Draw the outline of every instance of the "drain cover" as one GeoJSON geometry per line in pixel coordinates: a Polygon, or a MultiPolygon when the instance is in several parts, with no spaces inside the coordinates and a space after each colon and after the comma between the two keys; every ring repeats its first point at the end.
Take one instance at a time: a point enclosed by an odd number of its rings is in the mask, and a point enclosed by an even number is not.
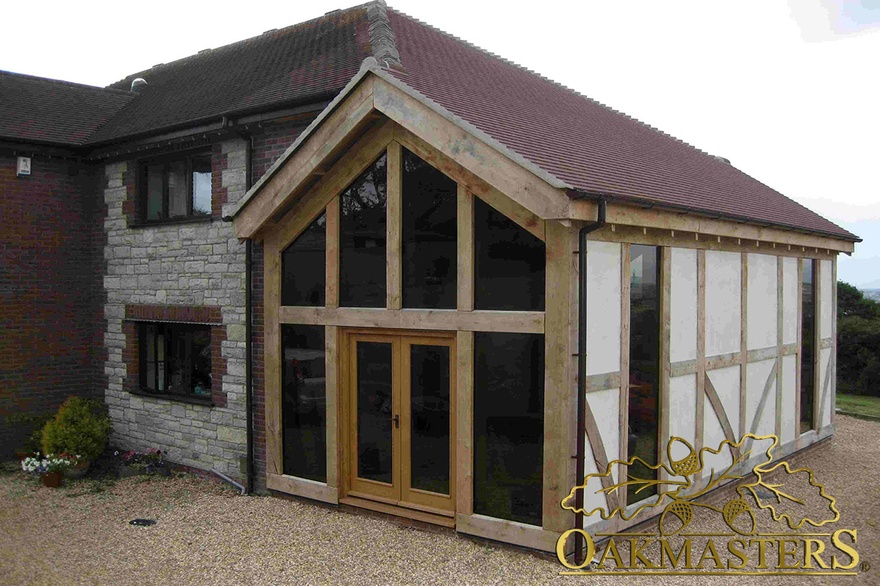
{"type": "Polygon", "coordinates": [[[141,526],[151,526],[156,524],[156,521],[151,519],[135,519],[130,521],[130,525],[141,526]]]}

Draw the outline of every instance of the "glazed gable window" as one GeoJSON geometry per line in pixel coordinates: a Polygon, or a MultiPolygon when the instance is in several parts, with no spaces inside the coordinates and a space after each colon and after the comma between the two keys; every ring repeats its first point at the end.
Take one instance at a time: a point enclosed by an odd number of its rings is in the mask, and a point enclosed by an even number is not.
{"type": "Polygon", "coordinates": [[[211,330],[210,326],[170,323],[140,323],[140,385],[143,392],[165,395],[177,395],[204,398],[211,398],[211,371],[212,367],[211,352],[211,330]]]}
{"type": "Polygon", "coordinates": [[[212,204],[211,183],[212,178],[210,153],[202,152],[194,154],[181,155],[145,162],[140,166],[140,186],[139,193],[143,222],[157,222],[206,217],[210,217],[212,204]]]}

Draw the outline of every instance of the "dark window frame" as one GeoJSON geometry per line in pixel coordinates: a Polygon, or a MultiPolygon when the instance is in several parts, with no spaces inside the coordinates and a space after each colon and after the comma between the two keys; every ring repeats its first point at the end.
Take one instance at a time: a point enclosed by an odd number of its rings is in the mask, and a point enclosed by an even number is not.
{"type": "Polygon", "coordinates": [[[213,326],[204,324],[195,324],[172,322],[138,322],[137,329],[139,355],[138,359],[138,394],[206,404],[212,404],[212,393],[214,364],[213,355],[213,326]],[[188,365],[185,380],[184,388],[190,388],[190,392],[172,392],[170,383],[173,375],[171,365],[175,359],[174,354],[175,340],[179,340],[181,335],[191,334],[200,331],[208,337],[207,348],[209,372],[202,377],[204,382],[202,395],[196,393],[192,378],[194,345],[191,337],[187,342],[185,359],[188,365]],[[155,388],[150,388],[148,380],[151,363],[153,366],[153,378],[156,382],[155,388]],[[153,334],[153,361],[149,357],[149,342],[151,329],[153,334]],[[161,336],[163,340],[163,360],[159,360],[158,344],[161,336]],[[158,383],[161,375],[163,382],[161,389],[158,383]]]}
{"type": "Polygon", "coordinates": [[[213,187],[213,158],[211,149],[199,149],[180,152],[140,161],[138,165],[137,190],[137,198],[140,224],[148,225],[204,221],[212,219],[214,198],[213,187]],[[211,169],[210,190],[210,204],[208,213],[197,213],[193,211],[194,199],[192,174],[193,175],[193,160],[206,159],[211,169]],[[169,170],[171,165],[181,162],[185,163],[186,190],[188,194],[185,215],[170,217],[169,170]],[[149,177],[148,168],[159,165],[163,167],[162,177],[163,183],[162,205],[159,218],[149,218],[149,177]]]}
{"type": "MultiPolygon", "coordinates": [[[[639,297],[634,299],[632,289],[632,274],[630,274],[630,295],[628,301],[630,318],[629,357],[630,370],[627,374],[630,380],[627,417],[628,447],[627,459],[640,455],[651,465],[660,464],[662,451],[659,422],[661,406],[660,384],[662,379],[660,367],[663,340],[661,335],[663,276],[662,265],[663,255],[667,253],[663,246],[631,244],[629,250],[629,266],[634,258],[633,251],[634,246],[643,249],[653,248],[655,289],[655,298],[639,297]],[[653,435],[653,461],[649,461],[644,454],[638,454],[634,441],[647,436],[647,432],[653,435]],[[655,337],[656,341],[650,348],[654,356],[639,356],[636,341],[640,339],[649,339],[655,337]],[[640,306],[643,316],[651,301],[655,303],[654,314],[649,324],[636,318],[640,306]],[[652,402],[654,406],[653,413],[654,421],[632,420],[649,410],[652,402]],[[637,386],[632,383],[634,374],[642,384],[637,386]],[[642,331],[642,326],[650,325],[651,331],[642,331]],[[640,364],[647,368],[635,368],[640,364]],[[646,386],[652,388],[646,392],[646,386]],[[643,433],[636,433],[640,428],[643,433]]],[[[657,490],[656,486],[636,494],[635,487],[626,487],[626,503],[630,505],[656,495],[657,490]]],[[[629,474],[635,472],[638,478],[650,474],[650,478],[658,479],[658,471],[648,469],[637,463],[627,469],[629,474]]]]}
{"type": "Polygon", "coordinates": [[[817,390],[816,377],[820,362],[821,345],[816,337],[819,327],[819,309],[816,303],[819,285],[818,278],[819,260],[810,258],[800,258],[799,284],[800,306],[800,339],[801,353],[799,360],[800,387],[798,391],[799,410],[798,435],[816,430],[819,424],[816,420],[815,413],[815,408],[817,401],[817,390]],[[807,264],[810,268],[810,279],[809,284],[805,281],[807,264]],[[810,289],[809,301],[805,294],[807,285],[810,289]],[[803,359],[808,358],[808,362],[803,359]]]}

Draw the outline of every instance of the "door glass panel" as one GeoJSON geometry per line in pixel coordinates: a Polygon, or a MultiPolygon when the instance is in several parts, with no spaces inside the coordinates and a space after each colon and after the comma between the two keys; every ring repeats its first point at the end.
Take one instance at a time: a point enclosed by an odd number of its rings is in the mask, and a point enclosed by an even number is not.
{"type": "Polygon", "coordinates": [[[283,474],[325,482],[327,457],[326,442],[326,395],[324,326],[304,325],[281,325],[282,347],[282,381],[283,474]]]}
{"type": "Polygon", "coordinates": [[[357,460],[358,477],[393,484],[393,457],[392,446],[393,440],[392,351],[392,343],[387,343],[358,341],[356,344],[357,460]]]}
{"type": "Polygon", "coordinates": [[[386,157],[384,153],[352,183],[341,195],[340,242],[340,304],[345,307],[386,307],[386,229],[387,223],[386,208],[387,186],[386,173],[386,157]]]}
{"type": "Polygon", "coordinates": [[[408,150],[403,148],[402,183],[402,264],[403,306],[410,308],[439,308],[454,309],[456,305],[457,255],[457,186],[455,182],[408,150]]]}
{"type": "Polygon", "coordinates": [[[422,345],[410,345],[410,396],[411,408],[410,419],[411,473],[410,484],[412,488],[443,494],[449,494],[450,471],[450,350],[448,346],[422,345]]]}
{"type": "Polygon", "coordinates": [[[475,351],[474,370],[474,513],[540,526],[542,521],[543,451],[544,337],[538,334],[498,333],[476,332],[474,336],[475,351]]]}

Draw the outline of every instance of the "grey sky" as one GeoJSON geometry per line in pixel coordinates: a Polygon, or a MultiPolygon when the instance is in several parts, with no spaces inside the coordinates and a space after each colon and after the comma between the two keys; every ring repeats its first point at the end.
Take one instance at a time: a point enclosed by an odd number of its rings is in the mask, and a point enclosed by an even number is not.
{"type": "MultiPolygon", "coordinates": [[[[391,6],[533,70],[709,152],[729,158],[736,167],[865,238],[853,258],[841,257],[839,278],[861,286],[880,279],[880,165],[876,164],[880,121],[876,60],[880,52],[880,0],[741,0],[737,2],[675,1],[486,2],[397,0],[391,6]]],[[[298,2],[171,2],[157,0],[135,7],[121,2],[42,2],[10,20],[10,7],[0,44],[0,69],[104,86],[142,69],[319,16],[330,10],[350,6],[343,0],[298,2]]]]}

